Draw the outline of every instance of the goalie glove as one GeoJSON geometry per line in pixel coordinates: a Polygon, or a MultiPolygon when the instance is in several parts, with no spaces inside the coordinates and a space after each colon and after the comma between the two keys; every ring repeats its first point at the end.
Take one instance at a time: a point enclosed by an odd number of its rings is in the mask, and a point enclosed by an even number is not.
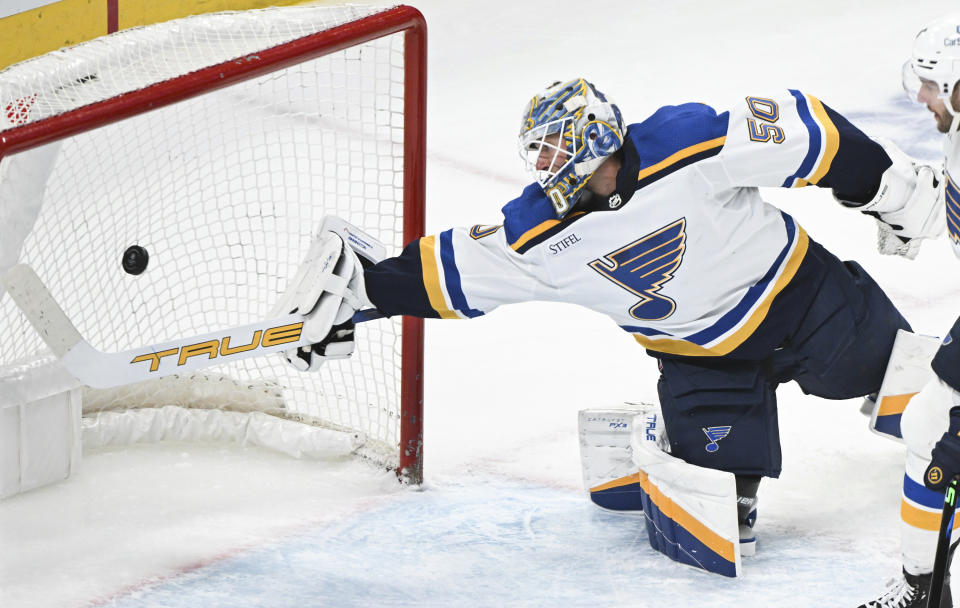
{"type": "Polygon", "coordinates": [[[276,308],[279,314],[300,314],[304,316],[303,334],[313,344],[283,352],[284,359],[300,371],[317,371],[327,359],[343,359],[352,355],[354,348],[354,330],[353,315],[357,310],[372,307],[366,295],[363,274],[363,268],[357,255],[335,232],[321,232],[315,238],[295,277],[290,283],[276,308]]]}
{"type": "Polygon", "coordinates": [[[912,259],[917,255],[921,239],[936,238],[945,231],[945,215],[942,191],[942,176],[940,170],[931,166],[917,163],[888,140],[877,139],[893,163],[883,174],[876,195],[869,202],[862,204],[838,199],[844,206],[857,208],[863,213],[874,217],[878,224],[877,248],[880,253],[887,255],[898,255],[912,259]]]}

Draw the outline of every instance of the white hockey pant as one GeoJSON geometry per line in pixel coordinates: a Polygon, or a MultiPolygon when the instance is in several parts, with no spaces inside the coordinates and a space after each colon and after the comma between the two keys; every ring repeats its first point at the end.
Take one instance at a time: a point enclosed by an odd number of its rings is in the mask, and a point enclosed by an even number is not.
{"type": "Polygon", "coordinates": [[[923,484],[925,471],[931,460],[931,451],[949,426],[949,411],[952,404],[952,395],[944,390],[945,385],[934,376],[910,401],[904,411],[901,421],[901,432],[907,448],[900,514],[901,520],[901,548],[904,569],[911,574],[930,573],[932,569],[940,524],[943,496],[928,489],[923,484]]]}

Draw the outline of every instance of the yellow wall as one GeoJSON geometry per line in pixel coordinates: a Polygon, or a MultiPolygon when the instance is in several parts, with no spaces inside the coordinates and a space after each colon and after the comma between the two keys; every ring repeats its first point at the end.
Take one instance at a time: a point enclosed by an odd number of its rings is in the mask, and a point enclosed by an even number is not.
{"type": "Polygon", "coordinates": [[[0,67],[4,67],[27,58],[102,35],[107,32],[107,0],[62,0],[58,3],[16,14],[0,20],[0,40],[6,41],[0,47],[0,67]]]}
{"type": "MultiPolygon", "coordinates": [[[[108,0],[61,0],[55,3],[0,19],[0,40],[4,41],[0,46],[0,69],[25,59],[100,36],[108,33],[108,0]]],[[[195,14],[228,10],[239,10],[306,3],[301,0],[114,0],[117,4],[118,25],[120,29],[163,21],[195,14]]]]}
{"type": "Polygon", "coordinates": [[[194,14],[231,10],[245,10],[270,6],[282,6],[306,3],[302,0],[184,0],[180,2],[141,0],[119,0],[119,28],[123,29],[135,26],[165,21],[194,14]]]}

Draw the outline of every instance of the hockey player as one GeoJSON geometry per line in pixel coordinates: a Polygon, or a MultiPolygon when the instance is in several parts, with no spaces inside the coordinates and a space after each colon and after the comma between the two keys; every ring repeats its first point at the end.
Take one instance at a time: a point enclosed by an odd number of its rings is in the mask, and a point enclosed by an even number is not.
{"type": "MultiPolygon", "coordinates": [[[[902,415],[901,432],[907,448],[901,507],[902,574],[888,584],[887,590],[880,598],[859,607],[919,608],[928,606],[927,597],[933,565],[945,489],[951,478],[960,472],[960,327],[959,319],[952,327],[932,361],[934,377],[909,403],[902,415]]],[[[960,194],[955,179],[960,173],[960,86],[960,14],[939,19],[921,30],[914,40],[911,57],[903,66],[903,85],[912,99],[923,104],[933,113],[937,128],[944,136],[943,202],[945,206],[946,227],[954,252],[960,257],[960,194]]],[[[953,605],[947,576],[940,605],[946,607],[953,605]]]]}
{"type": "MultiPolygon", "coordinates": [[[[863,396],[878,390],[897,329],[910,326],[867,272],[855,262],[842,262],[808,236],[792,217],[763,201],[757,187],[827,187],[844,203],[875,215],[903,237],[929,237],[927,217],[903,216],[902,210],[932,209],[936,201],[935,175],[891,146],[875,142],[815,97],[793,90],[745,96],[724,113],[699,103],[663,107],[641,123],[626,125],[618,108],[585,79],[554,84],[534,97],[524,109],[519,137],[520,153],[537,180],[504,207],[500,224],[451,229],[412,242],[399,254],[361,272],[349,261],[332,296],[338,302],[344,280],[352,294],[361,293],[384,314],[453,319],[478,317],[503,304],[537,300],[576,303],[608,316],[658,360],[661,373],[658,389],[672,455],[693,464],[736,474],[740,521],[749,529],[755,515],[756,493],[762,476],[777,477],[782,472],[775,388],[794,379],[806,392],[833,400],[863,396]]],[[[329,306],[315,315],[316,297],[295,299],[324,343],[287,354],[300,369],[314,369],[333,351],[342,354],[352,349],[351,305],[329,306]]],[[[753,539],[747,535],[743,549],[746,554],[753,539]]]]}

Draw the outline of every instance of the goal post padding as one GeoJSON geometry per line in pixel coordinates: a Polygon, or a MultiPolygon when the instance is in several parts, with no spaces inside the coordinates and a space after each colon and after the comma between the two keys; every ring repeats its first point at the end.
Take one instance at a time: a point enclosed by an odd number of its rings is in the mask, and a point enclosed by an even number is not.
{"type": "MultiPolygon", "coordinates": [[[[124,31],[20,63],[0,73],[0,273],[18,262],[32,266],[82,335],[97,349],[110,352],[255,322],[266,317],[301,260],[323,216],[336,214],[384,242],[391,252],[424,233],[426,28],[421,14],[411,7],[380,8],[311,6],[202,15],[124,31]],[[125,273],[120,258],[134,244],[150,254],[144,273],[125,273]]],[[[358,352],[351,360],[331,363],[317,374],[301,374],[275,357],[258,357],[210,368],[212,373],[146,382],[121,396],[84,390],[85,425],[99,412],[168,407],[254,411],[306,426],[347,433],[350,450],[403,471],[406,478],[418,483],[422,474],[422,320],[397,318],[358,325],[358,352]]],[[[37,373],[19,374],[18,369],[57,368],[56,359],[9,298],[0,291],[0,373],[6,394],[29,400],[49,391],[37,373]]]]}

